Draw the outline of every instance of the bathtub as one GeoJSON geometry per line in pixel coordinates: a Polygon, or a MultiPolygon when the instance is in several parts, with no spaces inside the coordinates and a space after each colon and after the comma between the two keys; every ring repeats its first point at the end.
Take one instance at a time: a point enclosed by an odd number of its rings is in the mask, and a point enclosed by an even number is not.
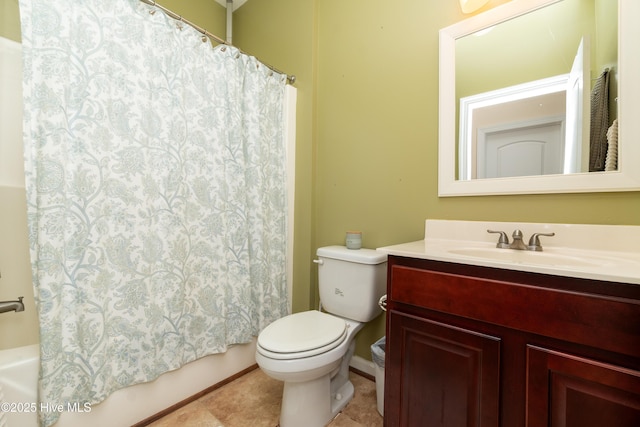
{"type": "Polygon", "coordinates": [[[37,414],[33,411],[37,396],[37,381],[39,365],[39,348],[37,344],[25,346],[0,351],[0,406],[0,427],[22,426],[27,427],[37,426],[37,414]],[[7,403],[9,407],[7,413],[7,403]]]}
{"type": "MultiPolygon", "coordinates": [[[[188,364],[177,370],[166,373],[152,382],[140,384],[116,391],[102,403],[70,412],[63,412],[54,427],[107,427],[130,426],[155,414],[213,385],[222,381],[255,364],[255,339],[251,343],[230,347],[226,353],[208,356],[188,364]]],[[[0,404],[16,412],[0,412],[0,427],[37,427],[37,414],[31,410],[37,406],[37,378],[39,366],[39,346],[37,344],[0,351],[0,404]]]]}

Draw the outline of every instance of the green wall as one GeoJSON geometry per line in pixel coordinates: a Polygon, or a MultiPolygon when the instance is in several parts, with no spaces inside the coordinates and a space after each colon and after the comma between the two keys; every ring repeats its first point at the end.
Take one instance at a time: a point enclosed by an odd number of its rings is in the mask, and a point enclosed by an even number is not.
{"type": "MultiPolygon", "coordinates": [[[[243,36],[241,46],[264,58],[284,55],[282,44],[262,44],[262,40],[247,41],[255,30],[263,36],[270,30],[278,34],[278,40],[297,36],[299,26],[307,26],[313,37],[306,48],[305,57],[311,55],[312,70],[304,78],[313,78],[312,101],[307,100],[307,88],[300,97],[304,103],[311,102],[312,121],[305,116],[298,123],[298,135],[304,134],[304,144],[311,140],[312,158],[303,160],[305,174],[311,169],[311,212],[296,212],[296,220],[312,225],[311,235],[296,239],[295,264],[301,270],[309,269],[309,285],[303,275],[298,276],[294,291],[295,309],[299,311],[317,305],[316,270],[310,264],[316,247],[343,243],[345,230],[358,229],[362,231],[364,246],[369,248],[422,239],[425,218],[538,222],[624,224],[640,225],[640,192],[610,193],[437,198],[438,101],[438,30],[465,18],[455,1],[442,2],[409,0],[384,1],[378,0],[282,0],[271,2],[251,0],[238,10],[237,20],[252,17],[246,26],[234,23],[243,36]],[[307,13],[300,19],[283,26],[278,15],[288,8],[314,10],[311,19],[307,13]],[[308,297],[314,302],[308,307],[299,304],[308,297]],[[271,10],[271,3],[278,4],[278,10],[271,10]]],[[[384,334],[384,315],[359,333],[357,355],[370,358],[370,344],[384,334]]],[[[505,2],[492,0],[484,10],[505,2]]],[[[298,74],[297,70],[282,65],[283,70],[298,74]]]]}
{"type": "MultiPolygon", "coordinates": [[[[357,229],[363,231],[363,246],[371,248],[422,239],[425,218],[538,222],[623,224],[640,225],[640,192],[548,195],[437,198],[438,93],[438,30],[465,18],[456,1],[394,0],[250,0],[233,14],[234,44],[265,62],[297,77],[298,99],[297,122],[296,185],[293,307],[296,312],[318,306],[316,272],[312,262],[317,247],[332,244],[343,244],[346,230],[357,229]]],[[[224,9],[211,0],[166,0],[158,2],[224,38],[224,9]]],[[[370,359],[370,344],[384,334],[384,315],[359,333],[357,354],[370,359]]],[[[482,10],[488,9],[508,0],[491,0],[482,10]]],[[[16,0],[0,0],[0,4],[12,3],[16,0]]],[[[7,19],[4,13],[1,28],[7,19]]]]}
{"type": "Polygon", "coordinates": [[[206,30],[222,39],[225,39],[226,31],[226,14],[225,9],[213,0],[158,0],[157,3],[163,6],[206,30]]]}
{"type": "Polygon", "coordinates": [[[18,0],[0,0],[0,36],[16,41],[20,42],[20,28],[19,13],[18,0]]]}

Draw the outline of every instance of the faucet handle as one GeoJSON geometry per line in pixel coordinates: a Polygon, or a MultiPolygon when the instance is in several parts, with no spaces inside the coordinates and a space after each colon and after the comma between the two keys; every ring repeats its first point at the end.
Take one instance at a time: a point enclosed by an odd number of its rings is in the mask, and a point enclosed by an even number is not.
{"type": "Polygon", "coordinates": [[[498,248],[508,248],[509,246],[509,240],[505,232],[501,231],[489,230],[486,231],[489,233],[493,233],[500,234],[498,242],[496,246],[498,248]]]}
{"type": "Polygon", "coordinates": [[[528,250],[537,251],[541,251],[543,250],[539,239],[539,236],[546,236],[550,237],[555,236],[555,233],[551,232],[553,233],[536,233],[532,234],[528,243],[528,250]]]}

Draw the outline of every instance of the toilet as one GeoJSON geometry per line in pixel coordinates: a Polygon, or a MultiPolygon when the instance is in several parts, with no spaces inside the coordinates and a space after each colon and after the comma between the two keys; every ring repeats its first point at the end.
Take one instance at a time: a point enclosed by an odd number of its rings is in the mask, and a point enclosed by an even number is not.
{"type": "Polygon", "coordinates": [[[257,342],[256,361],[260,368],[270,377],[284,382],[280,420],[280,427],[325,426],[343,409],[353,396],[354,388],[349,379],[349,364],[355,349],[355,336],[362,327],[381,313],[378,301],[386,292],[387,255],[370,249],[351,250],[343,246],[330,246],[317,249],[318,276],[321,310],[313,310],[288,315],[271,323],[259,334],[257,342]]]}

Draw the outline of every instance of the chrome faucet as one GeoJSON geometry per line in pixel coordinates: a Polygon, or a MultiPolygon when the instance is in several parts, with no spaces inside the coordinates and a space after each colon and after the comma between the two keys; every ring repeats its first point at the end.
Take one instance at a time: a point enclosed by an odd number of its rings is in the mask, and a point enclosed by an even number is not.
{"type": "Polygon", "coordinates": [[[19,312],[24,311],[23,297],[19,297],[18,300],[14,301],[0,301],[0,313],[3,313],[11,311],[19,312]]]}
{"type": "Polygon", "coordinates": [[[526,245],[524,243],[522,239],[523,239],[523,234],[521,230],[517,229],[512,233],[513,240],[509,246],[509,249],[523,250],[527,250],[528,249],[526,245]]]}
{"type": "Polygon", "coordinates": [[[555,235],[555,233],[533,233],[527,245],[524,244],[523,239],[523,234],[521,230],[517,229],[512,233],[513,240],[510,244],[506,233],[502,231],[487,230],[488,233],[495,233],[500,234],[498,242],[496,246],[497,248],[521,250],[539,251],[543,250],[538,236],[548,236],[550,237],[555,235]]]}

